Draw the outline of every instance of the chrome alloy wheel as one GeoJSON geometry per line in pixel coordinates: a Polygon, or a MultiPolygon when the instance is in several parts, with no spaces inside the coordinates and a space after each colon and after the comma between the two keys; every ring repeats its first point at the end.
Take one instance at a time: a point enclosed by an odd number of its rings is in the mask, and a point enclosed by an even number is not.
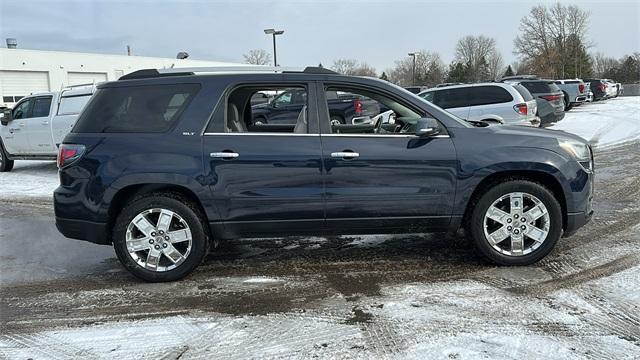
{"type": "Polygon", "coordinates": [[[126,231],[126,244],[128,253],[137,264],[148,270],[159,272],[172,270],[184,262],[188,257],[192,247],[192,235],[189,227],[185,220],[173,211],[159,208],[154,208],[140,212],[129,224],[126,231]]]}
{"type": "Polygon", "coordinates": [[[546,206],[536,197],[530,194],[521,192],[514,192],[505,195],[493,202],[486,212],[483,221],[485,237],[491,246],[500,253],[510,256],[521,256],[529,254],[541,246],[548,236],[550,225],[550,217],[546,206]]]}

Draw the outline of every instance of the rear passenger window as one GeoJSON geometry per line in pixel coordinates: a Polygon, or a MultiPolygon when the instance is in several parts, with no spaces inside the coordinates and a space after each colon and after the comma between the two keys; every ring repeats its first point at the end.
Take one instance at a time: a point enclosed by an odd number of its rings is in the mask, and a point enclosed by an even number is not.
{"type": "Polygon", "coordinates": [[[155,133],[167,131],[177,121],[199,89],[201,85],[193,84],[173,84],[169,85],[135,86],[104,88],[98,90],[81,115],[72,132],[101,133],[127,133],[150,132],[155,133]]]}
{"type": "Polygon", "coordinates": [[[35,118],[38,117],[47,117],[49,116],[52,99],[52,97],[39,97],[35,99],[31,117],[35,118]]]}
{"type": "Polygon", "coordinates": [[[470,87],[469,90],[470,94],[469,105],[474,106],[494,104],[504,103],[513,101],[513,97],[504,89],[498,86],[478,86],[474,87],[470,87]]]}
{"type": "Polygon", "coordinates": [[[547,93],[551,92],[550,89],[549,84],[543,81],[527,81],[521,83],[529,92],[533,94],[540,93],[547,93]]]}
{"type": "Polygon", "coordinates": [[[232,91],[227,98],[225,106],[225,132],[236,132],[243,133],[247,132],[270,133],[308,133],[307,89],[301,86],[285,87],[243,86],[232,91]]]}

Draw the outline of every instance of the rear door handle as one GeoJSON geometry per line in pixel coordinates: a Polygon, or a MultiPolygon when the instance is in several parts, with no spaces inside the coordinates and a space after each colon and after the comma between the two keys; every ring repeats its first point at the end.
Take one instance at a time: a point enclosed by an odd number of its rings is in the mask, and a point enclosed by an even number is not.
{"type": "Polygon", "coordinates": [[[360,156],[360,154],[356,152],[350,151],[344,151],[342,152],[332,152],[331,155],[332,158],[341,158],[345,159],[356,158],[360,156]]]}
{"type": "Polygon", "coordinates": [[[225,151],[221,152],[216,152],[210,153],[210,157],[214,158],[233,159],[237,158],[241,155],[239,153],[228,151],[225,151]]]}

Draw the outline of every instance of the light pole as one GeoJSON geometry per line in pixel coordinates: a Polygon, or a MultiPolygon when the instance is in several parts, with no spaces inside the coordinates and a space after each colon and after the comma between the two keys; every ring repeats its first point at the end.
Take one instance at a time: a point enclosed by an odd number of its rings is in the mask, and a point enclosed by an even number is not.
{"type": "Polygon", "coordinates": [[[411,56],[413,59],[412,77],[412,86],[415,86],[415,79],[416,63],[416,59],[417,53],[415,52],[411,52],[413,53],[408,53],[408,56],[411,56]]]}
{"type": "Polygon", "coordinates": [[[276,44],[276,36],[278,35],[282,35],[284,32],[284,30],[276,30],[272,28],[268,29],[264,29],[264,33],[269,35],[270,33],[273,37],[273,50],[274,62],[274,66],[277,67],[277,63],[276,44]]]}

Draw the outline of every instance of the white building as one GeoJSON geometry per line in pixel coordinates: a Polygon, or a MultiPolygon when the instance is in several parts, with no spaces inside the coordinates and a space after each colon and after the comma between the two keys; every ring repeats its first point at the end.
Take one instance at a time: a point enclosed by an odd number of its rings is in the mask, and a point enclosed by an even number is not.
{"type": "Polygon", "coordinates": [[[59,90],[66,86],[116,80],[123,75],[138,70],[148,68],[236,66],[242,64],[210,61],[118,55],[34,50],[10,48],[0,48],[0,106],[7,106],[11,107],[22,97],[33,93],[59,90]]]}

